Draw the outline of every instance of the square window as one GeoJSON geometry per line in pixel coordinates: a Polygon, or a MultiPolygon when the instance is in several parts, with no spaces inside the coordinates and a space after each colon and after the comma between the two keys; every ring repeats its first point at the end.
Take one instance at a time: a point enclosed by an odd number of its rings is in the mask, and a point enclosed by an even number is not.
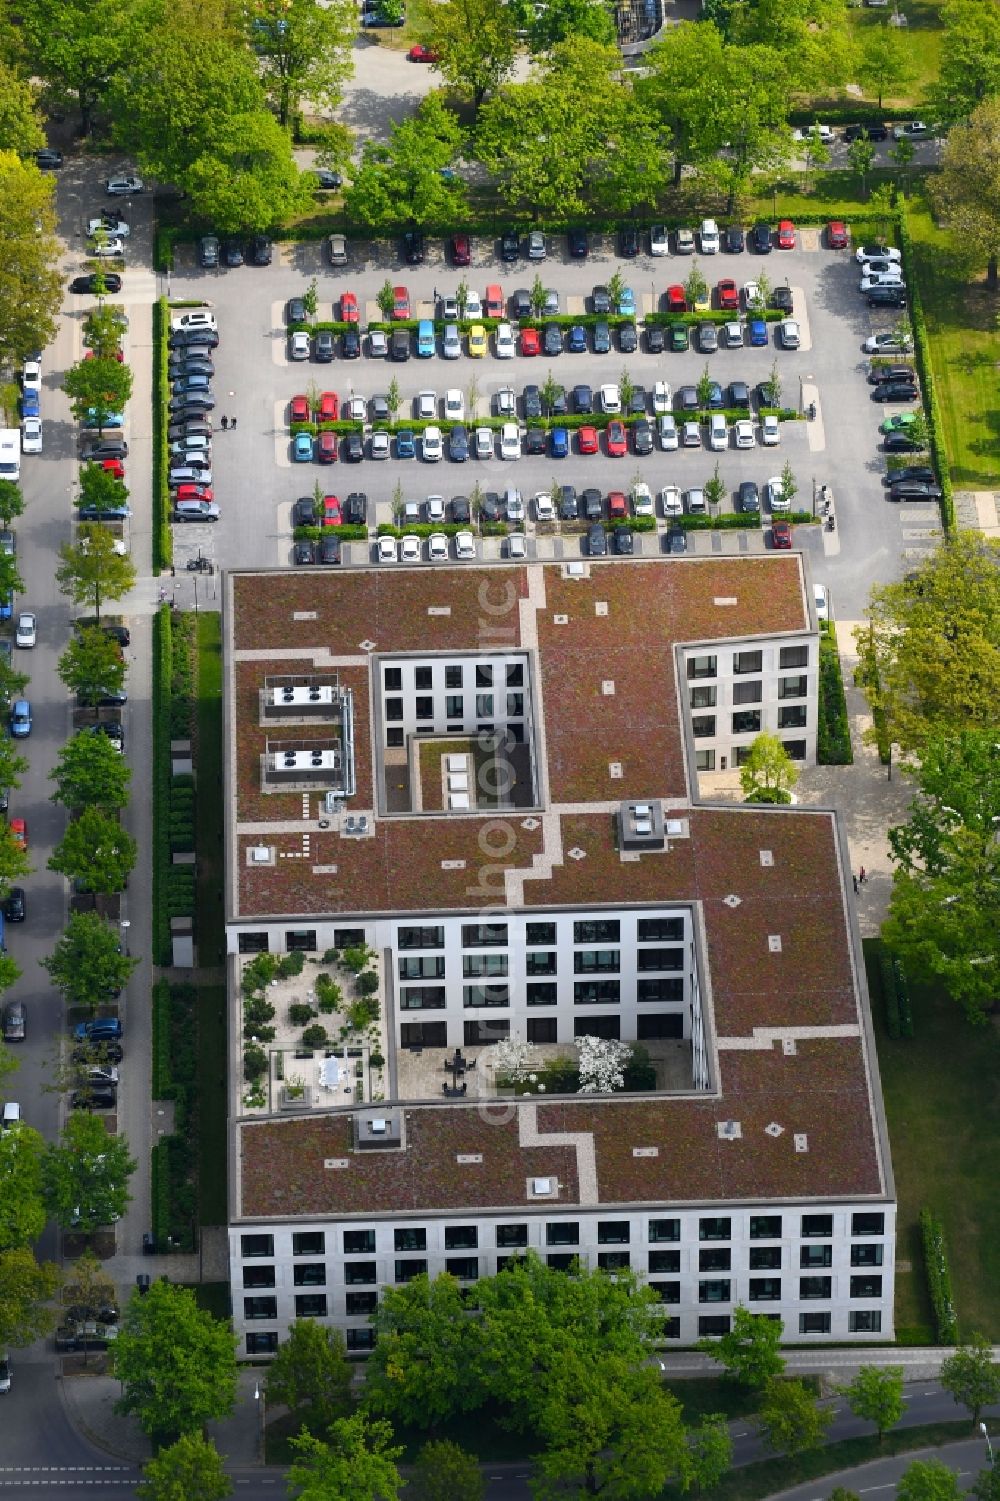
{"type": "Polygon", "coordinates": [[[727,1217],[704,1217],[699,1220],[699,1241],[719,1241],[731,1239],[731,1219],[727,1217]]]}
{"type": "Polygon", "coordinates": [[[397,945],[400,950],[419,949],[439,949],[444,947],[444,926],[405,926],[399,928],[397,932],[397,945]]]}
{"type": "Polygon", "coordinates": [[[807,1214],[802,1216],[801,1225],[801,1234],[803,1238],[831,1238],[833,1233],[833,1218],[831,1214],[807,1214]]]}
{"type": "Polygon", "coordinates": [[[364,928],[335,929],[333,937],[333,947],[339,950],[354,947],[364,947],[366,942],[366,932],[364,928]]]}
{"type": "Polygon", "coordinates": [[[781,1295],[781,1278],[749,1278],[749,1302],[780,1301],[781,1295]]]}
{"type": "Polygon", "coordinates": [[[433,690],[433,670],[431,666],[420,666],[415,668],[414,673],[414,689],[419,692],[420,691],[428,692],[433,690]]]}
{"type": "Polygon", "coordinates": [[[529,982],[526,987],[526,1005],[531,1006],[550,1006],[557,1004],[558,988],[554,982],[529,982]]]}
{"type": "Polygon", "coordinates": [[[475,701],[475,712],[478,719],[487,719],[492,717],[494,713],[494,698],[492,694],[477,694],[475,701]]]}
{"type": "Polygon", "coordinates": [[[604,1221],[598,1223],[598,1244],[608,1244],[627,1245],[630,1241],[630,1226],[628,1221],[604,1221]]]}
{"type": "Polygon", "coordinates": [[[557,973],[557,953],[553,951],[538,950],[527,953],[526,962],[526,971],[528,975],[549,975],[557,973]]]}
{"type": "Polygon", "coordinates": [[[393,748],[402,747],[405,742],[404,732],[402,728],[388,728],[386,731],[386,744],[388,748],[393,748]]]}
{"type": "Polygon", "coordinates": [[[447,665],[445,669],[445,685],[446,689],[461,689],[463,685],[463,667],[459,664],[447,665]]]}
{"type": "Polygon", "coordinates": [[[524,714],[524,695],[521,693],[508,693],[506,696],[506,713],[508,718],[517,719],[523,718],[524,714]]]}
{"type": "Polygon", "coordinates": [[[807,678],[805,674],[798,675],[780,678],[778,693],[779,700],[807,697],[807,678]]]}
{"type": "Polygon", "coordinates": [[[321,1231],[314,1232],[299,1232],[293,1233],[292,1242],[293,1256],[314,1255],[323,1255],[325,1251],[325,1233],[321,1231]]]}
{"type": "Polygon", "coordinates": [[[734,735],[760,732],[762,723],[762,710],[743,710],[732,715],[732,731],[734,735]]]}
{"type": "MultiPolygon", "coordinates": [[[[504,978],[508,975],[508,956],[504,953],[472,953],[463,955],[463,978],[495,977],[504,978]]],[[[440,974],[444,974],[443,959],[440,974]]]]}
{"type": "Polygon", "coordinates": [[[780,1270],[782,1253],[780,1246],[760,1246],[749,1248],[749,1267],[750,1271],[759,1270],[780,1270]]]}
{"type": "Polygon", "coordinates": [[[716,753],[714,749],[709,749],[705,750],[697,750],[695,754],[696,770],[703,772],[711,772],[715,770],[716,764],[716,753]]]}
{"type": "Polygon", "coordinates": [[[689,657],[687,661],[687,677],[689,681],[705,678],[713,678],[717,676],[717,657],[713,654],[689,657]]]}
{"type": "MultiPolygon", "coordinates": [[[[463,1041],[466,1046],[487,1045],[506,1039],[509,1035],[510,1027],[509,1020],[497,1018],[483,1018],[463,1022],[463,1041]]],[[[446,1042],[443,1038],[441,1046],[446,1042]]]]}
{"type": "Polygon", "coordinates": [[[700,1249],[699,1254],[699,1271],[706,1272],[727,1271],[731,1270],[731,1250],[727,1247],[721,1248],[700,1249]]]}
{"type": "Polygon", "coordinates": [[[273,1288],[275,1284],[275,1269],[273,1265],[248,1265],[243,1267],[243,1288],[273,1288]]]}
{"type": "Polygon", "coordinates": [[[852,1275],[850,1279],[850,1297],[855,1298],[880,1298],[882,1294],[882,1275],[852,1275]]]}
{"type": "Polygon", "coordinates": [[[498,1248],[526,1248],[528,1244],[528,1228],[526,1224],[509,1224],[496,1226],[496,1244],[498,1248]]]}
{"type": "Polygon", "coordinates": [[[682,942],[684,937],[684,919],[680,917],[661,917],[663,918],[637,919],[637,938],[638,942],[682,942]]]}
{"type": "Polygon", "coordinates": [[[244,1317],[248,1320],[276,1319],[276,1296],[249,1296],[244,1299],[244,1317]]]}
{"type": "Polygon", "coordinates": [[[509,688],[518,687],[522,687],[524,683],[524,665],[521,661],[516,663],[508,663],[506,667],[506,686],[509,688]]]}
{"type": "Polygon", "coordinates": [[[552,946],[556,941],[556,924],[552,922],[528,922],[525,926],[525,942],[527,947],[552,946]]]}
{"type": "Polygon", "coordinates": [[[549,1268],[557,1270],[570,1270],[577,1259],[576,1254],[564,1253],[549,1253],[546,1257],[546,1263],[549,1268]]]}
{"type": "Polygon", "coordinates": [[[276,1331],[263,1331],[259,1332],[246,1332],[246,1351],[248,1355],[272,1354],[276,1352],[278,1347],[278,1336],[276,1331]]]}
{"type": "Polygon", "coordinates": [[[848,1313],[849,1323],[849,1332],[881,1333],[881,1310],[856,1310],[848,1313]]]}
{"type": "Polygon", "coordinates": [[[731,1317],[727,1315],[717,1316],[699,1316],[698,1325],[699,1336],[721,1336],[729,1333],[731,1326],[731,1317]]]}
{"type": "Polygon", "coordinates": [[[445,703],[445,711],[447,719],[461,720],[464,715],[464,699],[462,695],[447,695],[445,703]]]}
{"type": "Polygon", "coordinates": [[[426,1250],[426,1230],[422,1228],[403,1227],[394,1229],[394,1249],[398,1252],[414,1252],[426,1250]]]}
{"type": "Polygon", "coordinates": [[[710,1279],[699,1282],[699,1303],[724,1302],[730,1302],[731,1284],[729,1279],[710,1279]]]}
{"type": "Polygon", "coordinates": [[[620,922],[616,920],[587,920],[574,922],[574,936],[573,940],[575,944],[618,943],[620,939],[620,922]]]}
{"type": "Polygon", "coordinates": [[[682,946],[669,948],[657,947],[640,948],[637,952],[637,970],[644,973],[659,971],[677,971],[683,968],[685,954],[682,946]]]}
{"type": "Polygon", "coordinates": [[[371,1229],[344,1232],[344,1255],[361,1254],[373,1254],[375,1250],[375,1231],[371,1229]]]}
{"type": "Polygon", "coordinates": [[[296,930],[286,932],[285,936],[286,952],[315,952],[317,947],[316,930],[296,930]]]}
{"type": "MultiPolygon", "coordinates": [[[[574,1004],[579,1005],[604,1004],[618,1004],[620,1000],[620,982],[615,980],[574,981],[574,1004]]],[[[613,1031],[600,1032],[601,1019],[592,1017],[575,1023],[575,1035],[619,1036],[620,1020],[616,1017],[607,1019],[609,1026],[613,1027],[613,1031]]]]}
{"type": "Polygon", "coordinates": [[[626,1251],[619,1251],[615,1252],[598,1252],[598,1265],[599,1269],[611,1271],[627,1269],[630,1265],[630,1253],[626,1251]]]}
{"type": "Polygon", "coordinates": [[[716,715],[701,715],[692,719],[692,733],[695,738],[709,738],[714,736],[716,732],[716,715]]]}
{"type": "Polygon", "coordinates": [[[386,692],[397,692],[402,690],[402,670],[397,667],[387,667],[383,668],[383,684],[386,692]]]}
{"type": "Polygon", "coordinates": [[[817,1312],[804,1312],[799,1314],[799,1334],[829,1334],[831,1330],[831,1313],[827,1311],[819,1311],[817,1312]]]}
{"type": "Polygon", "coordinates": [[[506,947],[508,942],[508,928],[506,923],[497,924],[462,924],[462,943],[464,948],[495,947],[506,947]]]}
{"type": "Polygon", "coordinates": [[[760,673],[762,669],[762,650],[744,650],[733,653],[733,673],[739,675],[760,673]]]}
{"type": "Polygon", "coordinates": [[[832,1246],[828,1244],[813,1244],[800,1247],[800,1268],[829,1268],[832,1264],[832,1246]]]}
{"type": "Polygon", "coordinates": [[[694,687],[689,690],[689,702],[691,710],[701,710],[715,707],[717,700],[717,690],[715,686],[704,685],[694,687]]]}
{"type": "Polygon", "coordinates": [[[852,1214],[851,1227],[851,1236],[875,1236],[884,1234],[885,1216],[883,1212],[859,1212],[852,1214]]]}
{"type": "Polygon", "coordinates": [[[387,722],[398,722],[403,720],[404,716],[403,702],[402,698],[390,698],[385,700],[384,709],[384,716],[387,722]]]}
{"type": "Polygon", "coordinates": [[[670,1339],[679,1339],[681,1335],[681,1327],[679,1317],[670,1317],[665,1322],[663,1329],[664,1337],[670,1339]]]}
{"type": "Polygon", "coordinates": [[[680,1241],[680,1218],[669,1218],[667,1219],[650,1219],[647,1238],[650,1243],[675,1242],[680,1241]]]}
{"type": "Polygon", "coordinates": [[[415,697],[415,714],[417,719],[427,721],[433,720],[434,716],[434,700],[432,696],[427,696],[423,695],[415,697]]]}
{"type": "Polygon", "coordinates": [[[552,1246],[579,1245],[579,1223],[559,1221],[546,1223],[546,1244],[552,1246]]]}
{"type": "Polygon", "coordinates": [[[807,707],[804,703],[780,707],[778,713],[778,729],[800,728],[805,726],[807,722],[807,707]]]}
{"type": "Polygon", "coordinates": [[[800,1278],[799,1287],[799,1295],[802,1300],[813,1299],[829,1299],[832,1295],[832,1278],[828,1276],[808,1276],[800,1278]]]}
{"type": "Polygon", "coordinates": [[[649,1281],[650,1287],[662,1303],[671,1304],[678,1304],[680,1300],[680,1283],[676,1281],[657,1281],[649,1281]]]}
{"type": "Polygon", "coordinates": [[[485,985],[465,985],[463,1004],[466,1009],[487,1008],[503,1008],[509,1006],[509,987],[505,984],[489,984],[485,985]]]}
{"type": "Polygon", "coordinates": [[[243,1234],[241,1238],[241,1253],[244,1258],[257,1257],[274,1257],[274,1240],[272,1234],[243,1234]]]}
{"type": "Polygon", "coordinates": [[[317,1294],[302,1294],[294,1296],[296,1317],[327,1317],[327,1297],[325,1293],[317,1294]]]}
{"type": "Polygon", "coordinates": [[[660,1273],[677,1274],[680,1270],[680,1254],[678,1250],[661,1250],[657,1251],[649,1251],[647,1259],[649,1273],[660,1273]]]}
{"type": "Polygon", "coordinates": [[[806,756],[806,742],[803,740],[783,740],[782,745],[791,760],[805,760],[806,756]]]}
{"type": "Polygon", "coordinates": [[[492,664],[486,663],[477,663],[475,671],[475,687],[491,688],[493,685],[493,668],[492,664]]]}
{"type": "Polygon", "coordinates": [[[526,1030],[527,1041],[536,1044],[550,1044],[558,1041],[558,1023],[555,1017],[537,1017],[528,1019],[526,1030]]]}
{"type": "Polygon", "coordinates": [[[478,1245],[478,1231],[475,1225],[469,1226],[446,1226],[444,1239],[445,1249],[476,1249],[478,1245]]]}
{"type": "Polygon", "coordinates": [[[240,954],[254,954],[262,952],[268,952],[269,946],[268,934],[264,932],[241,932],[238,936],[238,950],[240,954]]]}
{"type": "Polygon", "coordinates": [[[782,670],[808,667],[809,649],[807,645],[781,647],[779,657],[779,666],[782,670]]]}
{"type": "Polygon", "coordinates": [[[453,1276],[460,1280],[467,1281],[474,1281],[478,1279],[479,1273],[479,1262],[477,1257],[447,1257],[446,1262],[446,1270],[453,1276]]]}
{"type": "Polygon", "coordinates": [[[414,1258],[410,1260],[396,1260],[395,1265],[395,1283],[404,1284],[427,1272],[427,1260],[414,1258]]]}
{"type": "Polygon", "coordinates": [[[375,1262],[347,1262],[345,1266],[345,1280],[348,1285],[372,1285],[376,1283],[377,1279],[375,1262]]]}
{"type": "Polygon", "coordinates": [[[574,973],[579,974],[606,973],[618,974],[620,968],[620,951],[616,949],[582,949],[574,952],[574,973]]]}
{"type": "Polygon", "coordinates": [[[324,1263],[307,1262],[298,1264],[294,1268],[294,1286],[326,1286],[326,1268],[324,1263]]]}
{"type": "Polygon", "coordinates": [[[884,1249],[882,1243],[868,1243],[866,1244],[856,1244],[851,1246],[851,1265],[857,1267],[866,1267],[881,1266],[883,1262],[883,1255],[884,1249]]]}
{"type": "Polygon", "coordinates": [[[734,683],[733,700],[734,705],[742,705],[762,702],[762,681],[758,679],[750,681],[734,683]]]}
{"type": "Polygon", "coordinates": [[[360,1316],[369,1315],[377,1309],[378,1296],[376,1292],[364,1291],[346,1293],[346,1316],[360,1316]]]}
{"type": "Polygon", "coordinates": [[[375,1344],[375,1330],[370,1327],[353,1327],[346,1330],[346,1347],[349,1352],[359,1352],[371,1350],[375,1344]]]}

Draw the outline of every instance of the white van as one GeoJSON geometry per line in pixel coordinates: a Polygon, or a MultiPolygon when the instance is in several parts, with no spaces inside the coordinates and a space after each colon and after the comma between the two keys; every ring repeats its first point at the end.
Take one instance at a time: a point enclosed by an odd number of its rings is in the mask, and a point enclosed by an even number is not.
{"type": "Polygon", "coordinates": [[[2,1129],[7,1130],[19,1125],[21,1121],[21,1108],[19,1103],[10,1101],[3,1104],[2,1119],[2,1129]]]}

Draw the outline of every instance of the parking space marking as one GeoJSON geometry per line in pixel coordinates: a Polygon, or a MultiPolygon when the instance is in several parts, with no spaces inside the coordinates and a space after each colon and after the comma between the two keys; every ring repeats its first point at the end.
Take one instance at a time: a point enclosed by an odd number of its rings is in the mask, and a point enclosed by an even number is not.
{"type": "Polygon", "coordinates": [[[272,360],[275,365],[286,366],[292,363],[287,357],[287,341],[285,333],[285,302],[276,302],[271,304],[271,320],[272,360]]]}
{"type": "Polygon", "coordinates": [[[822,230],[818,227],[812,226],[806,226],[798,229],[799,249],[808,252],[818,252],[821,248],[822,230]]]}
{"type": "Polygon", "coordinates": [[[276,465],[281,468],[292,468],[291,453],[291,440],[288,429],[288,420],[287,416],[288,406],[287,399],[275,403],[274,410],[274,427],[275,461],[276,465]]]}
{"type": "Polygon", "coordinates": [[[808,309],[808,302],[804,288],[797,286],[791,287],[790,283],[786,282],[792,292],[793,304],[793,315],[799,325],[800,335],[800,352],[809,352],[812,348],[812,340],[808,309]]]}

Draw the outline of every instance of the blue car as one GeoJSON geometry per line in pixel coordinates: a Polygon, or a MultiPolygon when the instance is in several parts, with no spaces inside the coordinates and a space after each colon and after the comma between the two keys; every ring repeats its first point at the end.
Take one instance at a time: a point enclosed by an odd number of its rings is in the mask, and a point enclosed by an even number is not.
{"type": "Polygon", "coordinates": [[[121,1021],[117,1018],[105,1017],[77,1024],[74,1029],[74,1040],[78,1042],[95,1042],[114,1041],[120,1039],[124,1033],[121,1021]]]}
{"type": "Polygon", "coordinates": [[[587,352],[587,340],[586,331],[583,326],[576,325],[570,328],[567,343],[568,350],[572,353],[582,353],[587,352]]]}
{"type": "Polygon", "coordinates": [[[32,726],[31,709],[29,701],[22,699],[14,700],[10,713],[10,733],[15,738],[25,738],[30,735],[32,726]]]}
{"type": "Polygon", "coordinates": [[[5,594],[0,596],[0,621],[11,620],[13,613],[13,592],[9,591],[5,594]]]}
{"type": "Polygon", "coordinates": [[[550,436],[551,442],[551,457],[560,459],[567,458],[569,451],[569,439],[568,430],[562,427],[556,427],[551,430],[550,436]]]}
{"type": "Polygon", "coordinates": [[[292,456],[293,462],[311,462],[313,455],[313,438],[309,433],[301,432],[294,436],[292,447],[292,456]]]}
{"type": "Polygon", "coordinates": [[[617,310],[619,315],[628,316],[634,316],[636,311],[634,291],[631,287],[623,287],[618,300],[618,306],[617,310]]]}
{"type": "Polygon", "coordinates": [[[408,429],[397,430],[396,439],[397,459],[411,459],[416,457],[415,435],[413,431],[408,429]]]}
{"type": "Polygon", "coordinates": [[[431,320],[421,319],[418,324],[417,337],[417,357],[427,358],[435,356],[436,344],[434,326],[431,320]]]}
{"type": "Polygon", "coordinates": [[[97,419],[97,408],[88,408],[83,424],[84,429],[94,430],[100,427],[104,431],[124,429],[124,413],[105,413],[103,422],[99,425],[97,419]]]}
{"type": "Polygon", "coordinates": [[[766,322],[761,319],[751,319],[748,324],[749,334],[749,343],[751,347],[766,347],[768,343],[768,335],[766,322]]]}
{"type": "Polygon", "coordinates": [[[22,417],[40,417],[40,406],[39,391],[32,389],[27,389],[22,392],[20,405],[22,417]]]}

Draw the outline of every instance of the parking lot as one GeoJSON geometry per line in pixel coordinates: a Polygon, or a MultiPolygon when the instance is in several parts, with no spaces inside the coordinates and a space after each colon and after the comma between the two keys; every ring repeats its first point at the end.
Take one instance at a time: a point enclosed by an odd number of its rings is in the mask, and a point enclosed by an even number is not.
{"type": "MultiPolygon", "coordinates": [[[[328,266],[319,244],[277,246],[271,267],[200,271],[191,246],[170,279],[173,298],[203,297],[215,307],[222,339],[216,354],[216,424],[222,414],[239,418],[236,433],[216,434],[215,491],[223,516],[217,526],[178,529],[179,562],[199,547],[232,566],[292,566],[292,502],[320,485],[324,493],[365,492],[370,526],[393,519],[393,498],[414,501],[516,487],[527,500],[527,555],[540,558],[579,557],[585,545],[582,526],[535,529],[530,497],[557,484],[626,491],[640,478],[656,493],[665,486],[702,487],[718,466],[731,497],[744,479],[763,485],[789,461],[799,489],[794,506],[810,509],[815,488],[826,484],[834,497],[838,528],[797,527],[793,544],[812,553],[814,574],[832,585],[839,615],[858,618],[872,582],[895,576],[908,556],[935,540],[938,519],[935,506],[892,507],[884,500],[876,429],[885,410],[871,401],[862,341],[875,328],[891,326],[892,314],[868,309],[857,292],[858,275],[851,251],[829,251],[819,229],[805,228],[795,250],[696,257],[709,285],[726,275],[742,286],[763,269],[772,286],[788,282],[803,332],[799,351],[778,349],[772,324],[768,347],[650,355],[641,337],[637,353],[580,354],[505,359],[469,357],[465,339],[459,359],[428,358],[396,363],[366,357],[324,364],[291,362],[285,330],[286,302],[317,279],[320,321],[334,317],[343,290],[356,293],[364,326],[385,280],[408,289],[412,317],[431,316],[437,298],[453,294],[462,278],[479,292],[499,281],[506,299],[539,276],[559,295],[561,313],[588,312],[590,291],[617,272],[634,291],[638,318],[662,301],[667,285],[687,279],[693,261],[687,256],[618,258],[613,241],[593,242],[587,260],[570,260],[564,240],[550,242],[544,262],[503,264],[496,245],[475,241],[469,270],[448,266],[441,241],[429,241],[424,265],[403,268],[396,245],[352,242],[346,272],[328,266]],[[495,415],[497,392],[553,378],[566,388],[617,382],[624,371],[650,394],[657,379],[677,387],[697,383],[705,368],[722,385],[741,379],[752,388],[768,378],[776,360],[785,405],[801,410],[815,399],[817,419],[783,422],[779,447],[712,453],[706,447],[619,457],[579,454],[574,434],[567,459],[522,454],[515,462],[493,458],[434,463],[396,457],[347,465],[292,464],[288,423],[290,398],[333,390],[339,398],[383,396],[394,378],[400,391],[399,421],[413,414],[417,393],[431,389],[442,404],[446,389],[462,391],[469,428],[473,404],[480,415],[495,415]]],[[[694,533],[689,540],[693,553],[768,547],[767,512],[760,530],[694,533]]],[[[659,534],[636,535],[636,550],[648,553],[665,546],[666,519],[658,517],[659,534]]],[[[344,546],[345,563],[367,562],[375,557],[373,540],[344,546]]],[[[499,538],[478,538],[477,548],[484,559],[503,555],[499,538]]]]}

